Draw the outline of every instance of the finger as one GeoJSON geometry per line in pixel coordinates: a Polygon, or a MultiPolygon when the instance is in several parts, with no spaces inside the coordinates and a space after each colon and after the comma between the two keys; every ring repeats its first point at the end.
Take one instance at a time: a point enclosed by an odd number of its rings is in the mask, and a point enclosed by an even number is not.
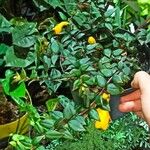
{"type": "Polygon", "coordinates": [[[119,106],[119,110],[122,112],[137,112],[142,110],[141,103],[141,101],[139,100],[135,100],[137,101],[131,101],[123,103],[122,102],[119,106]]]}
{"type": "Polygon", "coordinates": [[[122,103],[129,101],[133,101],[139,99],[140,99],[141,94],[140,91],[141,90],[137,90],[125,96],[122,96],[120,100],[121,104],[122,103]]]}
{"type": "Polygon", "coordinates": [[[148,89],[149,86],[150,88],[150,85],[148,83],[150,82],[150,78],[149,74],[143,71],[141,71],[137,72],[134,76],[134,78],[132,82],[131,81],[131,86],[134,88],[140,88],[141,92],[141,93],[147,89],[148,89]]]}

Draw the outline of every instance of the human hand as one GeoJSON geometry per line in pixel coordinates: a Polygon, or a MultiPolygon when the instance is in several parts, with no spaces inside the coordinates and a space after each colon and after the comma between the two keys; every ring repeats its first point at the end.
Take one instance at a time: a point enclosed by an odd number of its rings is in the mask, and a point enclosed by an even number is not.
{"type": "Polygon", "coordinates": [[[120,111],[125,112],[134,112],[139,116],[145,119],[150,126],[150,75],[143,71],[140,71],[136,73],[132,82],[131,81],[131,85],[134,89],[138,89],[137,90],[125,96],[121,97],[119,108],[120,111]]]}

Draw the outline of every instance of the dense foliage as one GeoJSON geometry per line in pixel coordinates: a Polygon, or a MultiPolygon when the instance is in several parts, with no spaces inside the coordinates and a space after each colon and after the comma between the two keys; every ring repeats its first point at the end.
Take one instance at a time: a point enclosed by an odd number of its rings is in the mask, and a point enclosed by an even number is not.
{"type": "MultiPolygon", "coordinates": [[[[1,40],[0,49],[0,61],[1,71],[6,72],[1,75],[1,82],[5,95],[11,97],[22,111],[28,112],[29,116],[29,122],[33,128],[29,133],[30,137],[17,134],[12,135],[12,141],[9,143],[16,149],[45,149],[45,145],[57,141],[61,143],[66,140],[79,140],[88,130],[88,126],[97,119],[95,127],[101,129],[107,129],[110,121],[109,113],[110,109],[109,105],[110,95],[117,95],[123,93],[125,88],[130,87],[130,82],[135,72],[142,69],[149,71],[149,52],[150,34],[148,12],[141,18],[141,9],[136,1],[125,1],[90,0],[86,1],[82,0],[34,0],[30,1],[18,0],[0,0],[0,36],[1,40]],[[42,93],[46,92],[47,95],[44,101],[44,109],[40,112],[32,103],[37,93],[32,93],[35,88],[43,89],[42,93]],[[34,87],[30,90],[31,85],[34,87]]],[[[105,133],[101,135],[101,130],[98,132],[91,129],[90,133],[85,139],[91,134],[96,134],[101,141],[97,146],[101,143],[105,142],[104,138],[108,139],[108,135],[113,136],[113,131],[119,134],[118,125],[113,124],[106,133],[107,137],[103,137],[105,133]]],[[[117,148],[125,146],[124,144],[130,142],[128,149],[133,146],[137,146],[138,138],[134,144],[126,137],[122,143],[117,143],[116,139],[112,137],[118,147],[117,148]]],[[[139,126],[134,130],[130,132],[140,133],[139,136],[146,137],[142,141],[146,143],[145,147],[149,147],[147,140],[148,135],[144,129],[139,132],[139,126]]],[[[122,131],[121,135],[117,135],[117,138],[124,136],[122,131]]],[[[122,120],[118,123],[125,123],[127,120],[122,120]]],[[[93,142],[91,147],[96,144],[93,142]]],[[[128,128],[125,133],[129,131],[128,128]]]]}

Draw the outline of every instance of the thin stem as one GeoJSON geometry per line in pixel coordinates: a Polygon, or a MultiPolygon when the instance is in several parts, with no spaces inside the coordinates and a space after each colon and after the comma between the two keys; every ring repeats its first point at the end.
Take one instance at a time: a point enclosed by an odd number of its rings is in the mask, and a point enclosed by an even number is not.
{"type": "Polygon", "coordinates": [[[29,99],[30,104],[32,104],[32,99],[27,89],[26,88],[26,92],[29,99]]]}

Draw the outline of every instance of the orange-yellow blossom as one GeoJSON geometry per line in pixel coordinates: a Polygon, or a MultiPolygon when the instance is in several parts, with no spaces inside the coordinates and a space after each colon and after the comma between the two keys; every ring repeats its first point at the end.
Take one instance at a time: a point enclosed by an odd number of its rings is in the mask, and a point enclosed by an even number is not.
{"type": "Polygon", "coordinates": [[[92,36],[91,35],[88,39],[88,43],[91,44],[95,44],[96,42],[95,38],[92,36]]]}
{"type": "Polygon", "coordinates": [[[53,29],[53,30],[57,36],[59,34],[62,32],[63,27],[69,25],[69,22],[65,21],[62,21],[62,22],[56,25],[53,29]]]}
{"type": "Polygon", "coordinates": [[[110,120],[111,120],[109,112],[106,110],[104,110],[100,108],[97,109],[97,111],[99,116],[99,120],[101,121],[96,121],[95,124],[95,128],[105,130],[108,128],[110,120]]]}
{"type": "Polygon", "coordinates": [[[103,92],[102,97],[103,99],[109,102],[110,98],[110,94],[104,93],[103,92]]]}

